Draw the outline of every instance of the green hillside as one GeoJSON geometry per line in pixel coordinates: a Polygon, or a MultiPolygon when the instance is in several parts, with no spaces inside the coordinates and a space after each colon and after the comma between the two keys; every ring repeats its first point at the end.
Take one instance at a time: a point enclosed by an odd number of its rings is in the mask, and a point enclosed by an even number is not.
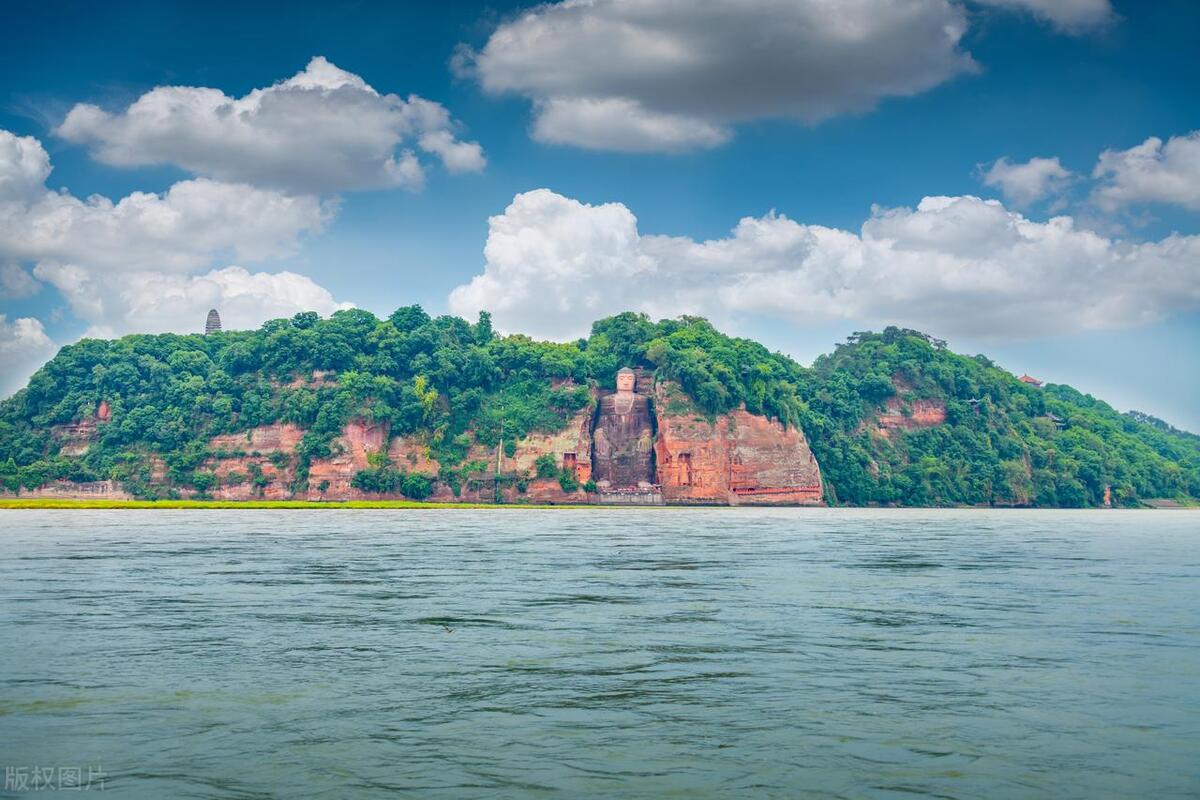
{"type": "Polygon", "coordinates": [[[1068,386],[1051,384],[1040,388],[1024,384],[983,356],[968,357],[949,352],[943,343],[915,331],[890,328],[881,333],[858,333],[829,355],[820,357],[806,376],[804,426],[826,477],[842,503],[922,505],[999,503],[1044,506],[1084,507],[1102,505],[1106,486],[1111,488],[1113,504],[1136,505],[1143,499],[1200,495],[1200,439],[1144,415],[1119,413],[1105,403],[1068,386]],[[871,430],[869,422],[888,398],[899,401],[934,400],[945,407],[946,423],[884,438],[871,430]]]}
{"type": "Polygon", "coordinates": [[[881,334],[859,334],[808,369],[749,340],[727,337],[700,318],[656,321],[629,312],[597,322],[588,338],[563,344],[495,334],[486,313],[474,324],[452,316],[432,318],[413,305],[382,319],[362,310],[341,311],[324,320],[311,312],[268,322],[257,330],[195,335],[130,335],[114,341],[86,340],[64,348],[14,396],[0,403],[0,480],[10,491],[59,479],[82,481],[116,478],[137,496],[168,496],[172,487],[208,488],[213,477],[203,469],[212,436],[275,422],[293,422],[307,431],[297,453],[296,483],[303,485],[311,460],[328,457],[334,439],[352,417],[390,423],[392,433],[420,436],[442,467],[441,479],[453,485],[483,466],[466,461],[472,443],[493,447],[532,432],[556,430],[590,401],[589,384],[611,387],[618,367],[640,365],[680,384],[700,412],[712,415],[740,407],[804,429],[826,477],[830,502],[849,504],[949,505],[962,504],[1100,505],[1109,486],[1114,504],[1136,505],[1147,498],[1200,496],[1200,439],[1148,417],[1125,415],[1066,386],[1028,387],[984,358],[955,355],[924,334],[890,328],[881,334]],[[932,427],[879,431],[878,413],[919,401],[941,404],[946,420],[932,427]],[[98,429],[98,440],[80,456],[65,455],[54,428],[93,418],[104,400],[112,420],[98,429]],[[166,479],[151,479],[151,454],[166,463],[166,479]]]}

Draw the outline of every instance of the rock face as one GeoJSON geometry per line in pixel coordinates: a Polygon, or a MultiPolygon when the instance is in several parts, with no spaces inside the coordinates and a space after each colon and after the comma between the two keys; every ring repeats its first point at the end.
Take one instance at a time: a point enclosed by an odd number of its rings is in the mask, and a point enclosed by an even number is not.
{"type": "Polygon", "coordinates": [[[819,468],[802,432],[796,428],[785,429],[781,423],[740,410],[718,416],[711,420],[688,408],[679,408],[678,392],[670,384],[660,383],[656,389],[658,432],[656,451],[658,481],[666,503],[695,503],[729,505],[817,505],[823,503],[823,490],[819,468]]]}
{"type": "Polygon", "coordinates": [[[217,500],[244,500],[257,499],[276,500],[291,499],[292,493],[291,486],[294,480],[294,452],[306,432],[294,424],[280,423],[256,427],[241,433],[219,435],[210,440],[209,445],[216,455],[204,465],[217,475],[219,485],[210,492],[217,500]]]}
{"type": "Polygon", "coordinates": [[[592,476],[600,490],[647,489],[655,483],[654,464],[654,426],[648,397],[634,392],[635,377],[633,371],[627,369],[618,374],[618,392],[600,398],[592,446],[592,476]]]}
{"type": "Polygon", "coordinates": [[[218,435],[210,439],[209,447],[215,451],[239,454],[257,451],[263,454],[268,454],[275,451],[293,452],[304,436],[304,429],[296,425],[288,423],[278,423],[252,428],[244,432],[218,435]]]}
{"type": "Polygon", "coordinates": [[[906,401],[893,396],[886,401],[884,411],[877,415],[878,430],[886,437],[891,430],[908,430],[932,427],[945,423],[946,411],[944,402],[938,399],[918,399],[906,401]]]}
{"type": "Polygon", "coordinates": [[[514,455],[510,457],[502,456],[500,460],[502,472],[524,473],[534,471],[537,458],[546,453],[553,454],[556,465],[573,472],[577,481],[583,483],[592,478],[591,450],[593,438],[592,421],[594,407],[590,405],[573,416],[562,430],[551,434],[533,434],[526,438],[517,441],[514,455]]]}
{"type": "MultiPolygon", "coordinates": [[[[353,419],[331,443],[331,456],[311,462],[306,484],[298,480],[296,452],[306,432],[297,425],[278,423],[214,437],[208,442],[212,454],[201,467],[218,478],[209,495],[223,500],[300,499],[335,501],[400,498],[363,492],[352,485],[357,473],[380,461],[371,457],[382,453],[397,470],[424,475],[434,481],[431,501],[452,502],[610,503],[623,504],[816,505],[824,501],[820,471],[801,430],[740,410],[710,418],[698,413],[677,386],[623,369],[615,393],[597,396],[556,432],[534,434],[509,444],[510,456],[501,449],[473,445],[463,463],[476,463],[474,471],[447,478],[422,437],[392,436],[388,425],[353,419]],[[536,478],[536,461],[549,453],[558,469],[572,474],[580,487],[567,492],[560,477],[536,478]],[[589,494],[582,485],[594,479],[599,491],[589,494]]],[[[115,483],[77,484],[57,482],[21,496],[124,498],[125,491],[115,483]]],[[[57,430],[62,449],[85,448],[112,414],[105,403],[95,416],[57,430]]],[[[147,453],[152,483],[168,484],[166,466],[156,454],[147,453]]],[[[904,420],[944,419],[944,409],[917,407],[904,420]]],[[[195,496],[194,488],[174,487],[181,496],[195,496]]]]}
{"type": "Polygon", "coordinates": [[[118,482],[111,480],[84,482],[77,483],[63,480],[58,480],[33,489],[21,488],[16,496],[20,498],[71,499],[96,499],[127,500],[134,498],[124,490],[118,482]]]}
{"type": "Polygon", "coordinates": [[[53,438],[60,443],[60,455],[75,457],[85,454],[90,447],[97,439],[99,432],[99,424],[110,422],[112,417],[111,407],[107,400],[102,399],[93,415],[69,424],[52,426],[50,430],[53,438]]]}
{"type": "Polygon", "coordinates": [[[409,436],[397,436],[392,439],[388,448],[388,456],[392,463],[399,469],[435,477],[440,471],[440,465],[438,461],[430,456],[429,446],[418,438],[409,436]]]}
{"type": "MultiPolygon", "coordinates": [[[[883,410],[876,415],[873,432],[885,438],[889,438],[892,431],[903,431],[934,427],[945,423],[946,417],[945,401],[937,398],[919,398],[913,383],[901,373],[893,373],[890,378],[897,392],[885,401],[883,410]]],[[[869,426],[869,422],[863,426],[869,426]]]]}
{"type": "Polygon", "coordinates": [[[50,430],[51,435],[59,444],[59,451],[61,455],[75,457],[85,454],[97,437],[97,419],[89,418],[68,424],[52,426],[50,430]]]}
{"type": "Polygon", "coordinates": [[[342,435],[335,439],[331,447],[333,455],[330,459],[314,460],[310,466],[307,499],[367,499],[374,496],[352,487],[352,482],[356,473],[369,467],[368,455],[388,449],[390,440],[390,427],[385,423],[371,423],[361,420],[351,420],[343,429],[342,435]]]}

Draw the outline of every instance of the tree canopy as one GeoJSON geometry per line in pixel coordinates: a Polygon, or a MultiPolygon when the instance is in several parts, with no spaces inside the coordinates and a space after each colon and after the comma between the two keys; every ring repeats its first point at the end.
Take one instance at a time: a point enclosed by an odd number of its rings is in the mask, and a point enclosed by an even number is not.
{"type": "MultiPolygon", "coordinates": [[[[809,369],[750,340],[725,336],[704,319],[693,317],[657,321],[629,312],[596,321],[589,337],[568,343],[538,342],[524,335],[497,336],[486,312],[473,324],[454,316],[432,317],[418,306],[407,306],[382,319],[356,308],[323,318],[311,311],[267,322],[256,330],[190,335],[132,335],[111,341],[86,339],[64,348],[32,377],[27,387],[0,404],[0,480],[10,489],[38,486],[50,480],[118,479],[134,494],[156,497],[176,485],[205,490],[212,476],[202,470],[213,437],[278,422],[295,423],[306,432],[295,454],[297,484],[304,485],[312,459],[328,457],[333,440],[351,418],[387,423],[393,435],[419,435],[447,470],[464,462],[473,443],[493,448],[504,439],[561,429],[569,418],[592,402],[591,386],[612,388],[620,366],[642,367],[681,385],[698,412],[712,416],[741,407],[805,430],[823,471],[832,502],[922,505],[996,503],[1079,506],[1098,505],[1109,485],[1117,502],[1134,504],[1147,497],[1200,496],[1200,439],[1144,415],[1121,415],[1100,401],[1064,386],[1028,387],[981,356],[971,358],[950,353],[942,342],[911,330],[856,334],[809,369]],[[886,401],[936,398],[946,407],[946,424],[887,437],[873,434],[871,420],[886,401]],[[68,455],[61,427],[93,418],[102,400],[112,413],[84,454],[68,455]],[[162,460],[167,476],[155,476],[153,456],[162,460]]],[[[381,466],[359,479],[363,486],[397,488],[414,497],[429,493],[426,485],[381,466]]]]}

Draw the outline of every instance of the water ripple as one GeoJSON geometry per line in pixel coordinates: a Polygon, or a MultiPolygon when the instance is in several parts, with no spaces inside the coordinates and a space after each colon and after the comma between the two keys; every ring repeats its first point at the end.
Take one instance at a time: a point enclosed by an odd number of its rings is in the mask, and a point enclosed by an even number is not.
{"type": "Polygon", "coordinates": [[[613,511],[93,512],[4,512],[0,547],[0,765],[102,766],[112,796],[143,798],[392,797],[474,798],[561,797],[1063,798],[1200,796],[1200,554],[1194,515],[1188,513],[622,509],[613,511]]]}

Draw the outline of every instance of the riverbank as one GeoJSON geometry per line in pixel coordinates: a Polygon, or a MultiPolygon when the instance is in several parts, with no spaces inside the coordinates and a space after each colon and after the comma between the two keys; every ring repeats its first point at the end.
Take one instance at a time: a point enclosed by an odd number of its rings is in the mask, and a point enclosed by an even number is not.
{"type": "MultiPolygon", "coordinates": [[[[67,498],[0,498],[0,511],[7,509],[219,509],[227,510],[250,509],[526,509],[642,509],[651,507],[683,509],[712,508],[764,508],[769,506],[662,505],[646,506],[614,504],[569,504],[432,502],[400,500],[315,501],[293,500],[258,500],[240,501],[180,499],[174,500],[71,499],[67,498]]],[[[926,507],[843,506],[842,508],[903,511],[926,510],[1006,510],[1018,511],[1045,510],[1123,510],[1119,509],[1086,509],[1056,508],[956,506],[926,507]]],[[[1200,510],[1200,503],[1171,501],[1141,506],[1143,510],[1200,510]]],[[[815,506],[773,506],[777,508],[815,508],[815,506]]]]}
{"type": "Polygon", "coordinates": [[[597,508],[601,506],[573,505],[452,503],[427,502],[404,500],[374,500],[333,502],[290,500],[225,501],[217,500],[144,500],[37,498],[0,498],[0,509],[328,509],[431,509],[454,508],[474,509],[491,508],[597,508]]]}

